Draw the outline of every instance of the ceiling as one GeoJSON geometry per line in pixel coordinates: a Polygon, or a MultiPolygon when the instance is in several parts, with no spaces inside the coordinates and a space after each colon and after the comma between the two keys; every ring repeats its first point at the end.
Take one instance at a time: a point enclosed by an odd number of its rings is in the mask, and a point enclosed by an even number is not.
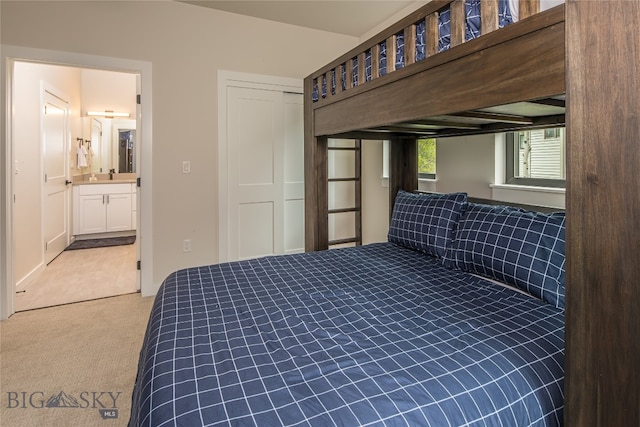
{"type": "Polygon", "coordinates": [[[234,1],[212,0],[177,0],[190,4],[269,20],[358,37],[362,35],[398,12],[416,2],[415,0],[290,0],[281,1],[261,0],[238,0],[234,1]]]}

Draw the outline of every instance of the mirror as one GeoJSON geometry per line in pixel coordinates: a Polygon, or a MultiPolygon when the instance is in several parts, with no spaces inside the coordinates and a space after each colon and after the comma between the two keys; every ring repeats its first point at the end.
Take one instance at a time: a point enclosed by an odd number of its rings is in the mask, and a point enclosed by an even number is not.
{"type": "Polygon", "coordinates": [[[103,149],[103,126],[101,120],[91,119],[90,122],[91,129],[90,134],[90,138],[87,142],[92,154],[92,158],[90,168],[92,173],[98,173],[103,171],[102,161],[104,156],[103,149]]]}
{"type": "Polygon", "coordinates": [[[111,156],[110,169],[115,169],[115,173],[131,173],[136,172],[136,154],[135,150],[136,144],[136,120],[128,119],[110,119],[111,123],[111,156]]]}
{"type": "Polygon", "coordinates": [[[87,152],[86,160],[89,167],[85,170],[83,167],[83,173],[97,173],[108,172],[108,156],[105,156],[108,145],[108,139],[104,140],[104,119],[100,118],[82,117],[82,139],[77,142],[83,146],[87,152]]]}
{"type": "Polygon", "coordinates": [[[83,135],[85,148],[91,148],[91,165],[89,171],[93,173],[108,173],[112,168],[117,173],[136,173],[136,120],[128,119],[95,118],[91,117],[83,117],[83,135]]]}
{"type": "Polygon", "coordinates": [[[119,143],[118,148],[118,167],[116,170],[117,173],[131,173],[135,172],[135,133],[136,133],[135,129],[118,129],[118,139],[119,143]]]}

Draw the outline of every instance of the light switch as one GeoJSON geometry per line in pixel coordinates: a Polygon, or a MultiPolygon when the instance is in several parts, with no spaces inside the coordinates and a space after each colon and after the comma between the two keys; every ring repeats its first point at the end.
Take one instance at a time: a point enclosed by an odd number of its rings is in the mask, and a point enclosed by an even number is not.
{"type": "Polygon", "coordinates": [[[184,174],[190,174],[191,170],[191,168],[190,161],[183,161],[182,166],[183,175],[184,174]]]}

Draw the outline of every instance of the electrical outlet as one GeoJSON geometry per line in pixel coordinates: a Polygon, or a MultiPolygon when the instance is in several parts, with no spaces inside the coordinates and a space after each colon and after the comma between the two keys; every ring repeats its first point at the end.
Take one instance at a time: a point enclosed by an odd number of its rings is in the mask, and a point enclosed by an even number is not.
{"type": "Polygon", "coordinates": [[[191,168],[190,161],[183,161],[182,164],[182,168],[183,174],[190,174],[191,172],[191,168]]]}
{"type": "Polygon", "coordinates": [[[190,239],[186,239],[184,240],[183,241],[183,252],[191,252],[192,248],[192,243],[190,239]]]}

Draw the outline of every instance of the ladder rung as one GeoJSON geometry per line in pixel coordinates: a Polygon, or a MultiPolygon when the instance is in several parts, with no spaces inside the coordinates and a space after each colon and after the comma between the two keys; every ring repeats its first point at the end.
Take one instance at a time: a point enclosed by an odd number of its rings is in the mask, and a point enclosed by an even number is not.
{"type": "Polygon", "coordinates": [[[351,238],[347,238],[343,239],[332,240],[328,242],[329,246],[344,244],[349,243],[358,243],[359,241],[359,239],[355,237],[351,238]]]}
{"type": "Polygon", "coordinates": [[[359,212],[360,210],[360,208],[354,207],[352,208],[332,209],[328,210],[328,213],[331,214],[341,213],[354,212],[359,212]]]}
{"type": "Polygon", "coordinates": [[[328,182],[341,182],[354,181],[358,181],[361,179],[357,177],[352,177],[350,178],[330,178],[329,177],[328,182]]]}
{"type": "Polygon", "coordinates": [[[335,151],[357,151],[361,149],[358,147],[328,147],[328,150],[335,151]]]}

